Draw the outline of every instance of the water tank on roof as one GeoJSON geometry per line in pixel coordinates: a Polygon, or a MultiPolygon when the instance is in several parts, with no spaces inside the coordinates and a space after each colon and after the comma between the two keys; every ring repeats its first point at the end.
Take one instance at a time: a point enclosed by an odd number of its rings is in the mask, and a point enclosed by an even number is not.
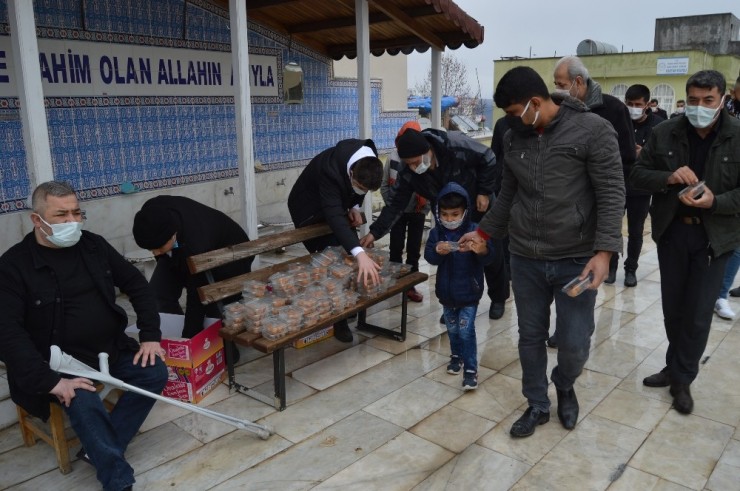
{"type": "Polygon", "coordinates": [[[577,47],[577,56],[592,55],[597,55],[618,53],[618,49],[614,46],[610,44],[589,39],[587,39],[580,42],[577,47]]]}

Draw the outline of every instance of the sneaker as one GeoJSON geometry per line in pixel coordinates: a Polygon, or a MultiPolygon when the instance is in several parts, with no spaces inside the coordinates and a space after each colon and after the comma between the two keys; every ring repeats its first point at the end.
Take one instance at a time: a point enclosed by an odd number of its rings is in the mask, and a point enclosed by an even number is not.
{"type": "Polygon", "coordinates": [[[477,389],[478,384],[477,383],[477,372],[465,371],[463,378],[462,386],[465,391],[477,389]]]}
{"type": "Polygon", "coordinates": [[[735,314],[730,307],[727,299],[722,298],[718,298],[715,304],[714,310],[720,318],[728,320],[734,320],[735,314]]]}
{"type": "Polygon", "coordinates": [[[462,361],[460,357],[453,355],[450,360],[450,362],[447,367],[447,374],[457,375],[461,372],[462,368],[462,361]]]}
{"type": "Polygon", "coordinates": [[[85,448],[81,448],[77,453],[76,456],[78,459],[90,465],[93,465],[88,455],[84,449],[85,448]]]}

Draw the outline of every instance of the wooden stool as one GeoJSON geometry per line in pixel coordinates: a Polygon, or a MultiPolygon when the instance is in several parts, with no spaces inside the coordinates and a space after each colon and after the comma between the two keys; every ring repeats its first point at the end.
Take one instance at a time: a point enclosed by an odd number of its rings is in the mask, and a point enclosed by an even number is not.
{"type": "MultiPolygon", "coordinates": [[[[29,447],[35,445],[37,439],[43,440],[54,449],[60,471],[63,475],[71,472],[69,449],[81,444],[71,427],[65,430],[64,418],[65,414],[61,405],[50,401],[50,417],[46,424],[39,419],[32,416],[23,408],[16,406],[20,428],[25,446],[29,447]]],[[[106,398],[104,402],[109,412],[115,403],[106,398]]],[[[102,391],[103,384],[96,385],[98,393],[102,391]]],[[[110,393],[118,395],[123,391],[115,389],[110,393]]]]}

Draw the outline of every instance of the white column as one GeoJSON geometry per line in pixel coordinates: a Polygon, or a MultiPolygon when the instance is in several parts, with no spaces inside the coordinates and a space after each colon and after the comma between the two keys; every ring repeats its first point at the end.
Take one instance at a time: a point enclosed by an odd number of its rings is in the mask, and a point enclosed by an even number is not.
{"type": "Polygon", "coordinates": [[[431,52],[432,61],[431,78],[431,84],[432,98],[431,105],[432,109],[431,114],[431,128],[442,129],[441,99],[443,94],[441,92],[441,71],[442,51],[432,47],[431,52]]]}
{"type": "Polygon", "coordinates": [[[242,0],[229,0],[229,6],[232,58],[234,77],[236,132],[237,151],[239,172],[239,184],[241,204],[241,223],[251,240],[258,237],[258,225],[252,130],[250,90],[247,17],[246,1],[242,0]]]}
{"type": "Polygon", "coordinates": [[[8,0],[8,15],[11,32],[11,40],[16,81],[21,108],[20,113],[26,157],[26,163],[29,175],[31,190],[41,183],[54,179],[51,157],[50,146],[39,61],[39,55],[33,6],[32,0],[8,0]]]}
{"type": "MultiPolygon", "coordinates": [[[[371,121],[372,109],[369,56],[371,56],[370,49],[369,35],[368,0],[355,0],[356,29],[357,33],[357,56],[359,127],[359,138],[364,139],[372,138],[372,130],[371,121]]],[[[372,196],[368,192],[363,203],[363,210],[367,218],[367,224],[361,227],[361,236],[369,233],[369,225],[372,221],[372,196]]]]}

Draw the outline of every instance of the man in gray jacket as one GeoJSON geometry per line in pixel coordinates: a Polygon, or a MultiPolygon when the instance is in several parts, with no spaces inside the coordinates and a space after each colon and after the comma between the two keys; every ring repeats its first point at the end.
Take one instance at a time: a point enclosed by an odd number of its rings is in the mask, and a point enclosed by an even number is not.
{"type": "Polygon", "coordinates": [[[621,224],[624,195],[624,180],[615,130],[605,119],[589,112],[581,102],[570,96],[551,98],[546,85],[539,75],[530,67],[517,67],[506,73],[497,86],[494,98],[496,105],[506,112],[510,128],[504,139],[503,175],[501,192],[492,209],[485,215],[476,232],[466,234],[460,242],[484,240],[489,237],[500,239],[508,233],[511,258],[511,275],[518,316],[520,362],[523,370],[522,391],[530,404],[523,416],[514,423],[510,431],[513,437],[525,437],[534,433],[536,426],[549,422],[550,402],[548,395],[546,340],[548,336],[551,302],[555,299],[559,348],[557,362],[550,375],[557,392],[559,420],[566,429],[574,428],[578,418],[579,406],[573,387],[589,356],[590,339],[595,327],[594,314],[596,290],[607,276],[611,256],[622,251],[621,224]],[[590,280],[590,286],[578,296],[562,291],[563,286],[576,277],[590,280]]]}

